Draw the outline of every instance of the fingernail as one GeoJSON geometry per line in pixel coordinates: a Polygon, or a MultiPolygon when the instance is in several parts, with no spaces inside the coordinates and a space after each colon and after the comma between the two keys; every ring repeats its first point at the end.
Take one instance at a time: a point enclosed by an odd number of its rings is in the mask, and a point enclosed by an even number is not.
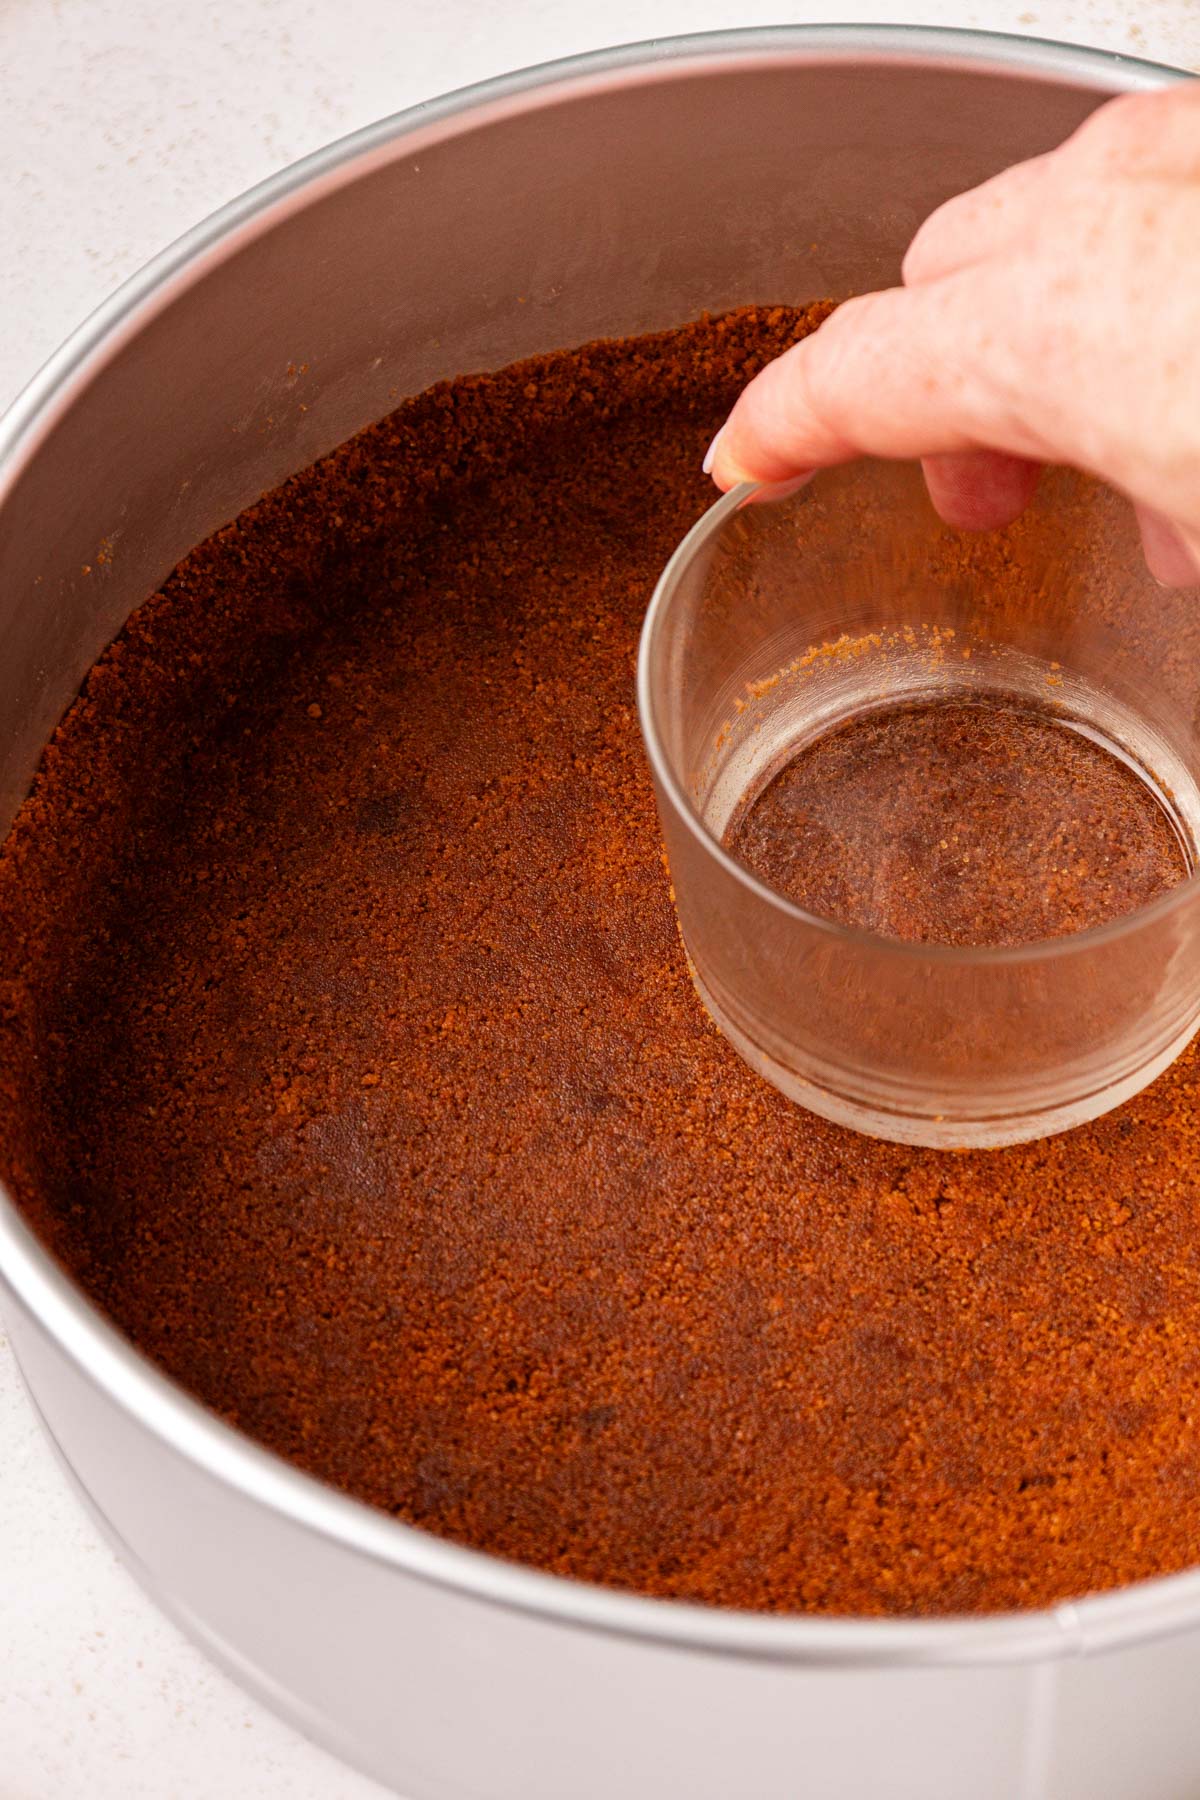
{"type": "Polygon", "coordinates": [[[702,464],[702,474],[711,475],[717,451],[724,427],[723,425],[717,432],[713,438],[704,457],[702,464]]]}
{"type": "Polygon", "coordinates": [[[1144,556],[1149,573],[1161,588],[1191,587],[1200,577],[1200,572],[1195,555],[1178,527],[1171,520],[1152,509],[1136,504],[1135,508],[1141,533],[1144,556]]]}

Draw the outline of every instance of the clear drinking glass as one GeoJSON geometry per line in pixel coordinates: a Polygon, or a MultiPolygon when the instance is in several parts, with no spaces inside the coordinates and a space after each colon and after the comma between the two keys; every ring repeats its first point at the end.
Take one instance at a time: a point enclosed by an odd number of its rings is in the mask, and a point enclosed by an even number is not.
{"type": "Polygon", "coordinates": [[[1193,873],[1144,907],[1091,929],[1016,947],[963,948],[884,937],[814,916],[765,885],[721,847],[732,818],[804,744],[859,713],[895,702],[989,696],[1046,709],[1133,764],[1171,817],[1191,870],[1200,840],[1200,595],[1161,589],[1145,571],[1132,510],[1118,495],[1068,471],[1049,471],[1028,514],[1001,534],[957,534],[937,520],[916,464],[861,462],[828,472],[787,498],[743,487],[714,504],[677,549],[656,588],[642,634],[638,675],[639,706],[682,933],[702,1003],[741,1056],[786,1094],[811,1110],[875,1136],[934,1146],[991,1146],[1045,1136],[1099,1115],[1143,1088],[1181,1052],[1200,1023],[1200,879],[1193,873]]]}

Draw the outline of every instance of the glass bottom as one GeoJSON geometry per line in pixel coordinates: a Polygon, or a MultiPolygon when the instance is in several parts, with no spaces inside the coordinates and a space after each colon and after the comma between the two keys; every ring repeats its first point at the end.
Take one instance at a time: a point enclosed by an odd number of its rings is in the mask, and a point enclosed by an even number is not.
{"type": "Polygon", "coordinates": [[[873,713],[974,701],[1036,712],[1085,737],[1130,767],[1154,791],[1192,859],[1200,842],[1200,783],[1155,721],[1155,696],[1120,697],[1058,662],[1033,656],[1002,642],[983,642],[931,625],[859,631],[798,655],[772,675],[740,690],[731,676],[730,714],[715,724],[712,753],[693,781],[691,798],[708,830],[720,841],[778,772],[799,755],[854,720],[873,713]]]}
{"type": "Polygon", "coordinates": [[[1157,783],[1119,746],[1049,707],[981,691],[872,707],[854,714],[793,752],[766,784],[746,796],[725,834],[725,847],[767,885],[815,916],[892,939],[962,947],[1030,944],[1092,928],[1147,904],[1190,874],[1194,855],[1186,827],[1157,783]]]}

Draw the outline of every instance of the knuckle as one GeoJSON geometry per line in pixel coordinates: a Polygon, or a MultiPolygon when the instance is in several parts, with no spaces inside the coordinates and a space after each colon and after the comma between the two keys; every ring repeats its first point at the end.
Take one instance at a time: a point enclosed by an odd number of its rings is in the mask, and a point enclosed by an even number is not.
{"type": "Polygon", "coordinates": [[[1077,159],[1106,172],[1118,172],[1131,166],[1152,161],[1162,136],[1164,102],[1171,102],[1170,94],[1127,94],[1108,101],[1089,116],[1064,147],[1077,159]]]}
{"type": "Polygon", "coordinates": [[[862,341],[864,332],[869,331],[876,295],[864,295],[845,300],[824,323],[812,340],[810,354],[797,358],[800,396],[810,411],[823,420],[828,419],[836,398],[844,388],[851,364],[862,341]]]}
{"type": "Polygon", "coordinates": [[[933,266],[938,259],[938,248],[945,228],[944,207],[940,207],[923,222],[910,242],[901,263],[901,278],[905,285],[912,285],[921,280],[923,271],[933,266]]]}
{"type": "Polygon", "coordinates": [[[804,347],[810,354],[800,355],[790,400],[794,415],[801,411],[825,440],[842,448],[852,443],[865,401],[869,401],[872,384],[871,372],[895,341],[895,289],[845,300],[804,347]]]}

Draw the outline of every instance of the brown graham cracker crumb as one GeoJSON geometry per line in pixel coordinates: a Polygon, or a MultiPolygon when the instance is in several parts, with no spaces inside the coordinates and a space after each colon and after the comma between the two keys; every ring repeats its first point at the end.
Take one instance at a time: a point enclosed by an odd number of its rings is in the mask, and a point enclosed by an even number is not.
{"type": "Polygon", "coordinates": [[[289,482],[192,553],[100,662],[58,734],[0,861],[0,1167],[27,1214],[91,1294],[144,1351],[227,1419],[315,1475],[431,1532],[568,1575],[712,1604],[786,1611],[922,1614],[1038,1605],[1193,1564],[1200,1553],[1200,1191],[1194,1054],[1119,1112],[1064,1138],[987,1155],[922,1152],[865,1141],[792,1107],[741,1064],[699,1010],[676,934],[631,690],[636,637],[655,574],[710,496],[699,456],[745,378],[823,314],[749,310],[627,345],[600,344],[432,389],[289,482]]]}

